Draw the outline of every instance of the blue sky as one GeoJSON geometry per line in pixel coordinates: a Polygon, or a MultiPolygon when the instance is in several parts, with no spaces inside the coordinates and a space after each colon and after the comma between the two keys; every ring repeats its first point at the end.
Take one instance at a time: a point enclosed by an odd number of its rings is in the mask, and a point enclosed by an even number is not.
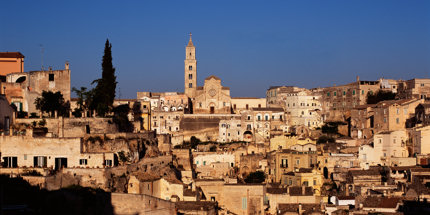
{"type": "Polygon", "coordinates": [[[44,48],[44,66],[62,70],[65,60],[69,60],[72,73],[72,86],[78,87],[83,86],[90,87],[90,83],[101,76],[101,62],[105,40],[109,38],[112,44],[113,59],[120,90],[116,97],[135,98],[137,91],[183,91],[185,46],[188,40],[188,33],[192,32],[197,54],[198,85],[202,85],[205,77],[215,75],[222,79],[222,84],[231,88],[231,96],[264,97],[266,89],[273,85],[292,85],[309,88],[344,84],[354,81],[358,74],[362,80],[375,80],[381,77],[397,79],[430,78],[430,1],[422,0],[358,1],[11,1],[3,2],[0,8],[0,51],[19,51],[25,55],[25,71],[39,70],[41,66],[41,44],[44,48]]]}

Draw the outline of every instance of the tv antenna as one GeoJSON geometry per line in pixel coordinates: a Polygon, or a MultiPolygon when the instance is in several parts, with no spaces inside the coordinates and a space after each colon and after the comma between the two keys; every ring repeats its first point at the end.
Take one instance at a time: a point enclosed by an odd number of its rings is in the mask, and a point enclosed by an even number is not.
{"type": "Polygon", "coordinates": [[[41,70],[44,71],[43,60],[44,48],[42,44],[38,45],[40,46],[41,56],[41,70]]]}

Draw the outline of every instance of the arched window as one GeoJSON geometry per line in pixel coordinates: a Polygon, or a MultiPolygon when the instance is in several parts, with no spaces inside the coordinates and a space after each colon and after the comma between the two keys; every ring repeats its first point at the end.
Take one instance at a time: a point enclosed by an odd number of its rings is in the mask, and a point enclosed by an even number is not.
{"type": "Polygon", "coordinates": [[[192,83],[189,83],[189,88],[192,88],[192,83]]]}
{"type": "Polygon", "coordinates": [[[189,79],[192,80],[192,74],[189,74],[189,79]]]}
{"type": "Polygon", "coordinates": [[[192,65],[189,65],[189,70],[192,70],[192,65]]]}
{"type": "Polygon", "coordinates": [[[265,114],[264,118],[265,116],[265,121],[268,121],[269,120],[269,116],[270,115],[266,114],[265,114]]]}
{"type": "Polygon", "coordinates": [[[257,116],[257,120],[260,121],[261,121],[261,115],[259,113],[257,116]]]}

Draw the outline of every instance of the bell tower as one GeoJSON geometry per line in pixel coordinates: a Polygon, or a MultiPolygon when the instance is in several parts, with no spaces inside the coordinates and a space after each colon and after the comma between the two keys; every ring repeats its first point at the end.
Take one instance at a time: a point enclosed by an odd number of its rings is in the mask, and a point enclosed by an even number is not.
{"type": "Polygon", "coordinates": [[[192,42],[192,35],[190,32],[189,37],[189,41],[185,51],[186,51],[186,57],[184,61],[184,66],[185,68],[184,73],[185,77],[184,82],[185,87],[184,89],[185,95],[189,97],[190,98],[194,98],[196,94],[197,82],[197,70],[196,63],[197,65],[196,56],[196,51],[194,46],[192,42]]]}

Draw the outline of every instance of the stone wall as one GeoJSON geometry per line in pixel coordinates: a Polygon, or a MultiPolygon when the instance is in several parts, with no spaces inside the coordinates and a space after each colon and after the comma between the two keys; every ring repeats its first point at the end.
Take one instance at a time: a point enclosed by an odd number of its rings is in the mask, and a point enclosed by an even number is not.
{"type": "MultiPolygon", "coordinates": [[[[52,134],[53,137],[82,137],[86,134],[99,134],[114,133],[118,132],[117,128],[110,118],[66,118],[60,117],[58,118],[43,118],[46,122],[45,128],[46,127],[48,128],[48,132],[52,134]]],[[[15,123],[23,123],[31,125],[34,122],[39,123],[42,119],[36,118],[26,119],[16,119],[15,123]]]]}
{"type": "Polygon", "coordinates": [[[141,215],[152,214],[166,215],[175,214],[175,203],[150,196],[141,194],[131,194],[115,193],[111,193],[111,199],[112,205],[114,208],[114,214],[133,215],[137,214],[141,215]]]}
{"type": "Polygon", "coordinates": [[[82,142],[81,138],[52,138],[40,137],[36,138],[25,136],[0,136],[0,149],[2,158],[7,157],[17,157],[17,163],[18,167],[34,167],[34,157],[45,157],[46,162],[45,166],[49,168],[56,168],[56,158],[67,158],[67,167],[104,167],[105,160],[114,160],[114,156],[112,152],[98,153],[94,153],[88,154],[81,151],[82,142]],[[87,164],[81,164],[79,159],[87,159],[87,164]]]}

